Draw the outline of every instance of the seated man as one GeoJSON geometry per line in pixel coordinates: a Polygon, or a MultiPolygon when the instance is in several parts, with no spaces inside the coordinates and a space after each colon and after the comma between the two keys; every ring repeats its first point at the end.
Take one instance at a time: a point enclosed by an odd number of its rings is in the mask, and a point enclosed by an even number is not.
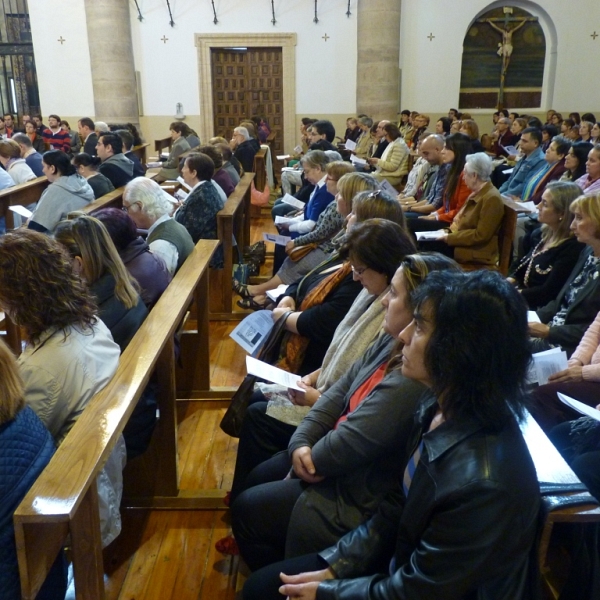
{"type": "Polygon", "coordinates": [[[96,156],[96,146],[98,141],[98,137],[95,131],[95,125],[92,119],[85,117],[78,121],[78,131],[84,143],[83,151],[91,156],[96,156]]]}
{"type": "Polygon", "coordinates": [[[545,160],[544,154],[540,147],[542,142],[542,132],[538,129],[527,127],[522,133],[520,143],[520,147],[523,157],[518,161],[508,179],[499,189],[501,194],[521,198],[524,189],[529,181],[544,164],[545,160]]]}
{"type": "Polygon", "coordinates": [[[60,123],[61,119],[58,115],[54,114],[49,116],[48,127],[43,132],[42,136],[45,144],[49,144],[51,149],[60,150],[64,152],[69,153],[71,146],[71,141],[69,132],[62,129],[60,123]]]}
{"type": "MultiPolygon", "coordinates": [[[[429,214],[440,208],[442,204],[444,190],[448,168],[442,168],[442,152],[444,145],[443,137],[435,134],[426,137],[420,144],[420,155],[426,162],[428,166],[419,184],[414,191],[414,195],[399,198],[403,210],[407,211],[406,217],[416,217],[429,214]]],[[[413,169],[422,167],[416,165],[413,169]]]]}
{"type": "Polygon", "coordinates": [[[257,152],[256,147],[246,127],[235,127],[230,144],[234,155],[240,163],[245,172],[253,172],[254,158],[257,152]]]}
{"type": "Polygon", "coordinates": [[[120,129],[113,132],[120,136],[123,143],[123,153],[133,164],[133,177],[140,177],[144,176],[145,170],[139,159],[131,150],[134,140],[133,136],[127,129],[120,129]]]}
{"type": "Polygon", "coordinates": [[[389,143],[385,136],[384,126],[390,122],[389,120],[381,120],[377,125],[376,130],[374,135],[375,141],[372,147],[372,151],[369,158],[381,158],[384,151],[389,143]]]}
{"type": "Polygon", "coordinates": [[[194,248],[194,243],[187,229],[170,216],[174,207],[171,197],[154,181],[145,177],[137,177],[126,186],[123,197],[123,206],[138,228],[148,230],[147,242],[152,252],[163,259],[170,273],[174,275],[194,248]]]}
{"type": "Polygon", "coordinates": [[[21,133],[13,135],[13,140],[18,143],[21,150],[21,156],[37,177],[40,177],[44,175],[42,168],[42,155],[33,148],[32,143],[28,135],[21,133]]]}
{"type": "Polygon", "coordinates": [[[133,179],[133,162],[124,155],[122,151],[123,147],[122,141],[120,136],[114,133],[108,133],[101,136],[96,147],[97,154],[102,162],[99,169],[102,174],[108,178],[116,189],[125,185],[133,179]]]}
{"type": "Polygon", "coordinates": [[[508,153],[505,149],[506,147],[513,146],[518,140],[518,136],[511,132],[511,127],[512,123],[509,117],[503,117],[498,120],[495,130],[492,134],[492,138],[494,139],[490,153],[496,157],[507,157],[508,153]]]}

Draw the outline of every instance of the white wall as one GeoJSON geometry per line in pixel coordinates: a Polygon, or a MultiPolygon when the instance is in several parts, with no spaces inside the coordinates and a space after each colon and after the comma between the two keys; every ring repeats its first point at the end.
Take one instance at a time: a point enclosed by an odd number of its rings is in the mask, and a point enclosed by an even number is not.
{"type": "Polygon", "coordinates": [[[56,113],[65,118],[76,116],[94,116],[94,105],[87,31],[84,6],[84,0],[28,0],[40,99],[43,114],[56,113]],[[66,41],[62,44],[57,40],[61,37],[66,41]]]}
{"type": "MultiPolygon", "coordinates": [[[[402,71],[402,107],[430,113],[440,113],[458,104],[463,42],[467,30],[477,14],[506,3],[483,0],[461,0],[460,4],[449,6],[447,0],[402,0],[400,64],[402,71]],[[431,41],[426,37],[431,33],[436,37],[431,41]]],[[[600,37],[594,41],[590,36],[595,28],[600,33],[600,3],[596,0],[579,0],[572,9],[567,9],[564,0],[543,0],[543,4],[523,0],[514,0],[510,5],[520,7],[540,16],[540,23],[546,36],[547,54],[542,109],[553,107],[559,111],[584,110],[600,110],[600,90],[593,82],[600,57],[600,37]],[[552,24],[556,32],[556,72],[553,93],[549,86],[552,67],[550,57],[552,24]]]]}
{"type": "Polygon", "coordinates": [[[273,26],[269,2],[254,2],[235,0],[219,0],[215,2],[219,23],[214,25],[211,3],[194,0],[171,0],[175,28],[170,28],[167,8],[164,0],[144,0],[139,4],[145,20],[141,23],[135,19],[135,6],[131,10],[136,70],[140,71],[144,102],[144,114],[148,116],[174,114],[176,102],[182,102],[186,114],[199,114],[199,88],[197,78],[197,51],[194,45],[194,33],[219,33],[296,32],[298,41],[296,49],[296,109],[299,114],[316,113],[355,113],[356,104],[356,15],[346,18],[347,3],[342,0],[330,0],[320,3],[318,24],[313,23],[312,3],[302,0],[275,0],[277,25],[273,26]],[[166,44],[160,41],[164,34],[169,39],[166,44]],[[326,33],[330,38],[326,43],[322,38],[326,33]]]}

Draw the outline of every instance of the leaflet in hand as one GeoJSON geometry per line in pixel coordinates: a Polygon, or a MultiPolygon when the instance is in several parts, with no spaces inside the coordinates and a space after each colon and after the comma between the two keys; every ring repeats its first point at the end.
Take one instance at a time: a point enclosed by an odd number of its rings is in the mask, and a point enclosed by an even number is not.
{"type": "Polygon", "coordinates": [[[354,151],[356,149],[357,145],[355,142],[350,139],[347,139],[345,143],[345,148],[350,151],[354,151]]]}
{"type": "Polygon", "coordinates": [[[146,162],[146,167],[149,169],[158,168],[162,167],[163,162],[148,162],[147,164],[146,162]]]}
{"type": "Polygon", "coordinates": [[[536,382],[540,385],[544,385],[548,382],[548,378],[553,374],[568,368],[567,356],[566,352],[557,347],[546,351],[536,353],[532,355],[533,361],[530,367],[528,380],[531,382],[536,382]]]}
{"type": "Polygon", "coordinates": [[[511,145],[507,146],[501,146],[508,154],[510,156],[515,156],[519,155],[519,151],[514,145],[511,145]]]}
{"type": "Polygon", "coordinates": [[[274,234],[264,232],[263,237],[264,241],[276,243],[274,244],[279,245],[285,246],[292,238],[289,236],[285,236],[274,234]]]}
{"type": "Polygon", "coordinates": [[[289,218],[291,217],[285,217],[278,215],[277,215],[274,220],[275,225],[280,224],[292,223],[296,223],[303,220],[303,216],[299,217],[289,218]]]}
{"type": "Polygon", "coordinates": [[[305,203],[297,199],[291,195],[287,193],[283,196],[282,201],[284,203],[293,206],[299,209],[303,209],[305,205],[305,203]]]}
{"type": "Polygon", "coordinates": [[[565,404],[576,411],[584,415],[592,418],[600,422],[600,411],[572,398],[561,393],[557,391],[558,398],[565,404]]]}
{"type": "Polygon", "coordinates": [[[296,154],[301,154],[302,152],[302,146],[300,145],[298,145],[293,149],[296,154]]]}
{"type": "Polygon", "coordinates": [[[285,387],[301,391],[305,391],[296,384],[301,379],[298,375],[290,373],[249,356],[247,356],[246,359],[247,370],[248,374],[254,375],[271,382],[276,383],[285,387]]]}
{"type": "Polygon", "coordinates": [[[21,205],[12,205],[7,208],[13,212],[20,216],[26,218],[24,219],[29,219],[32,215],[33,213],[25,207],[21,205]]]}
{"type": "Polygon", "coordinates": [[[183,189],[180,189],[175,192],[174,197],[170,196],[169,194],[165,194],[168,198],[173,204],[177,204],[177,200],[181,202],[185,201],[189,194],[190,193],[186,193],[183,189]]]}
{"type": "Polygon", "coordinates": [[[368,165],[367,160],[360,158],[355,155],[352,155],[350,160],[352,164],[357,165],[368,165]]]}
{"type": "Polygon", "coordinates": [[[182,186],[190,192],[192,191],[192,187],[187,184],[181,176],[180,175],[177,179],[177,183],[178,181],[182,186]]]}
{"type": "Polygon", "coordinates": [[[437,240],[447,235],[447,232],[443,229],[439,229],[441,230],[418,232],[414,232],[418,242],[419,241],[428,241],[437,240]]]}
{"type": "Polygon", "coordinates": [[[270,290],[267,291],[266,294],[274,303],[282,294],[284,294],[289,286],[285,284],[280,284],[277,288],[270,290]]]}
{"type": "Polygon", "coordinates": [[[528,323],[541,323],[541,321],[539,317],[535,311],[527,311],[527,319],[528,323]]]}
{"type": "Polygon", "coordinates": [[[267,310],[262,310],[253,313],[244,318],[230,334],[230,337],[246,351],[253,356],[255,356],[270,332],[274,324],[271,311],[267,310]]]}
{"type": "Polygon", "coordinates": [[[384,179],[383,179],[379,186],[381,190],[391,195],[393,197],[391,198],[395,198],[399,195],[398,194],[397,190],[390,184],[388,180],[384,179]]]}

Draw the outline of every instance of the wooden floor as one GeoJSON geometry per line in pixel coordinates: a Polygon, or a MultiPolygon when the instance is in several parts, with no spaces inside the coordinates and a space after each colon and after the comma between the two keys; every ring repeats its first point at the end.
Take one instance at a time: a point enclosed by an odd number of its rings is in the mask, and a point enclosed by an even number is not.
{"type": "MultiPolygon", "coordinates": [[[[214,551],[214,542],[229,533],[228,514],[227,510],[199,511],[151,511],[122,510],[123,529],[121,534],[104,552],[106,600],[231,600],[235,599],[235,561],[214,551]]],[[[195,402],[182,402],[179,409],[179,457],[181,489],[230,489],[238,441],[220,431],[219,422],[228,405],[223,402],[195,402]]],[[[210,326],[211,386],[238,386],[245,375],[245,352],[228,337],[238,322],[212,322],[210,326]]],[[[263,231],[275,232],[269,213],[265,210],[261,218],[252,220],[252,242],[261,239],[263,231]]]]}

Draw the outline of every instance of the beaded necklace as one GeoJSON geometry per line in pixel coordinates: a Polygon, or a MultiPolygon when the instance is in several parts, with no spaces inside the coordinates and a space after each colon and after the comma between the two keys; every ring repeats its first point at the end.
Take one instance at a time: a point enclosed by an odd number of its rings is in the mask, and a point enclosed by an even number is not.
{"type": "MultiPolygon", "coordinates": [[[[523,280],[523,286],[527,288],[531,270],[534,266],[534,259],[551,248],[544,248],[544,242],[542,239],[538,244],[533,250],[530,258],[528,264],[523,280]]],[[[538,266],[540,265],[535,265],[535,271],[540,275],[544,276],[549,274],[552,269],[552,265],[549,265],[547,269],[543,269],[538,266]]],[[[526,256],[522,261],[521,266],[526,260],[526,256]]]]}

